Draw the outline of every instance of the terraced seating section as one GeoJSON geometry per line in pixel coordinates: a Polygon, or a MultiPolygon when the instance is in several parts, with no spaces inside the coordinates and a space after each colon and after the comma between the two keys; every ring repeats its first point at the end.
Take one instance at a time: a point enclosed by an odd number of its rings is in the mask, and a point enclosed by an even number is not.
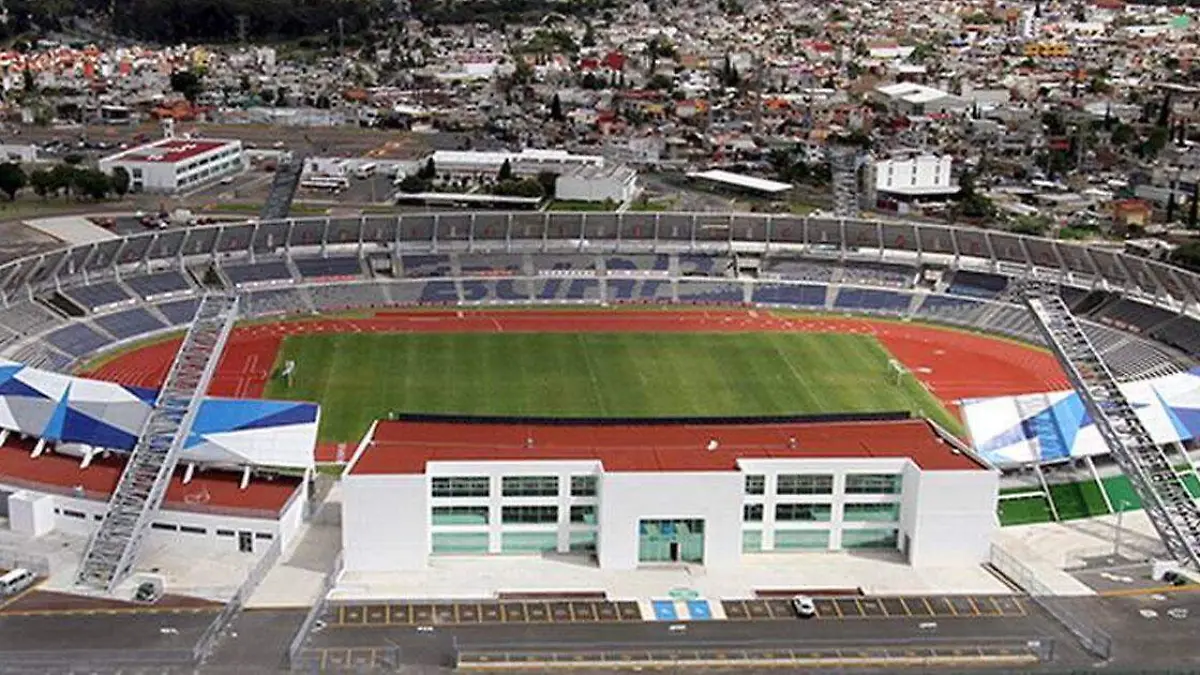
{"type": "Polygon", "coordinates": [[[98,333],[85,323],[74,323],[63,327],[46,335],[44,339],[51,345],[68,354],[77,357],[82,357],[90,354],[108,345],[113,340],[98,333]]]}
{"type": "Polygon", "coordinates": [[[144,299],[150,299],[171,294],[183,293],[192,290],[192,286],[185,275],[176,269],[148,274],[124,277],[123,281],[127,286],[144,299]]]}
{"type": "Polygon", "coordinates": [[[134,298],[119,284],[112,281],[107,281],[64,289],[62,293],[81,306],[92,311],[107,306],[129,301],[134,298]]]}
{"type": "Polygon", "coordinates": [[[99,316],[94,319],[94,323],[119,340],[132,338],[163,329],[167,327],[165,323],[145,308],[137,307],[115,313],[99,316]]]}
{"type": "Polygon", "coordinates": [[[156,304],[157,309],[171,322],[171,325],[182,325],[189,324],[194,318],[200,302],[199,298],[185,298],[185,299],[163,302],[156,304]]]}
{"type": "Polygon", "coordinates": [[[261,261],[251,264],[223,266],[222,269],[231,282],[236,286],[273,281],[287,281],[293,278],[290,270],[285,262],[281,260],[274,261],[261,261]]]}
{"type": "Polygon", "coordinates": [[[362,269],[358,256],[340,256],[338,257],[316,258],[295,258],[294,263],[301,276],[308,279],[314,279],[352,277],[362,276],[362,269]]]}
{"type": "Polygon", "coordinates": [[[16,303],[0,311],[0,324],[17,333],[25,335],[39,333],[59,325],[66,323],[66,319],[57,314],[40,304],[30,301],[16,303]]]}

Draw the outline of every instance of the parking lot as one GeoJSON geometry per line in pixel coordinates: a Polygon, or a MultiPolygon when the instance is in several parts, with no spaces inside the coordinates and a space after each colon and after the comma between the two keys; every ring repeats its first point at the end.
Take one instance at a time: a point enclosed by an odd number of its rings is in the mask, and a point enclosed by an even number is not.
{"type": "Polygon", "coordinates": [[[328,625],[336,627],[454,625],[469,624],[635,622],[643,620],[637,602],[615,602],[588,600],[566,601],[464,602],[440,604],[401,603],[361,605],[337,605],[331,607],[327,620],[328,625]]]}
{"type": "MultiPolygon", "coordinates": [[[[993,596],[989,595],[971,596],[954,596],[841,597],[835,598],[814,598],[817,619],[958,618],[995,617],[1010,617],[1025,616],[1027,612],[1025,601],[1013,596],[993,596]]],[[[788,598],[748,600],[726,600],[721,603],[729,620],[761,620],[796,619],[796,613],[788,598]]]]}

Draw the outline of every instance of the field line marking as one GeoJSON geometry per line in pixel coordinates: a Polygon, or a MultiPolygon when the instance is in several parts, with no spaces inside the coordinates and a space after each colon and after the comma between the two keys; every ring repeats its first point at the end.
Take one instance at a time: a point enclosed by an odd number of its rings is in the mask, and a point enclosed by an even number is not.
{"type": "Polygon", "coordinates": [[[769,338],[773,348],[782,358],[782,359],[795,378],[800,382],[804,389],[814,401],[820,401],[816,395],[814,389],[793,363],[788,355],[774,340],[773,335],[769,338]]]}
{"type": "Polygon", "coordinates": [[[592,364],[583,333],[577,333],[576,338],[581,347],[585,364],[592,386],[593,396],[602,414],[608,414],[601,395],[599,381],[592,364]]]}

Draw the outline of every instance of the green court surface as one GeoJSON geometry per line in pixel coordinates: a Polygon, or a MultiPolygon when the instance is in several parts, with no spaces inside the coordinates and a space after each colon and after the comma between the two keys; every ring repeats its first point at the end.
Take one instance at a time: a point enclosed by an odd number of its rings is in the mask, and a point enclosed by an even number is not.
{"type": "Polygon", "coordinates": [[[293,359],[297,366],[291,386],[275,376],[268,385],[266,397],[314,401],[322,404],[321,441],[357,441],[374,421],[392,412],[571,417],[743,416],[892,411],[906,410],[932,418],[952,432],[961,434],[961,425],[909,374],[897,379],[889,367],[890,354],[870,335],[764,333],[460,333],[299,335],[286,338],[275,367],[293,359]]]}
{"type": "MultiPolygon", "coordinates": [[[[1050,484],[1050,492],[1060,520],[1070,520],[1100,516],[1110,513],[1098,486],[1095,480],[1050,484]]],[[[999,500],[998,512],[1001,525],[1015,525],[1053,521],[1053,515],[1045,496],[1039,495],[999,500]]],[[[1114,510],[1130,511],[1142,508],[1140,500],[1126,476],[1116,475],[1101,479],[1114,510]]],[[[1194,497],[1200,498],[1200,482],[1191,473],[1181,476],[1185,486],[1194,497]]],[[[1031,488],[1007,488],[1000,492],[1032,492],[1031,488]]]]}

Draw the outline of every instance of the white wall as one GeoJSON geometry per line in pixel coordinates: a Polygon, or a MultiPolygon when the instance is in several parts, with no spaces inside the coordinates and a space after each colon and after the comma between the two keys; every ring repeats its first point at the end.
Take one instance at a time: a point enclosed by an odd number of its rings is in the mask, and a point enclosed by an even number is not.
{"type": "Polygon", "coordinates": [[[31,537],[38,537],[48,533],[53,529],[55,524],[54,499],[49,495],[27,491],[21,491],[10,494],[7,499],[7,504],[10,526],[13,532],[31,537]]]}
{"type": "Polygon", "coordinates": [[[908,537],[908,560],[914,566],[946,566],[981,563],[987,559],[990,541],[998,526],[996,511],[999,473],[992,471],[919,471],[914,467],[905,472],[901,522],[901,538],[908,537]]]}
{"type": "Polygon", "coordinates": [[[904,160],[879,160],[874,164],[876,190],[886,191],[892,188],[935,188],[948,189],[952,186],[951,177],[952,157],[948,155],[939,157],[926,155],[904,160]]]}
{"type": "Polygon", "coordinates": [[[600,479],[598,557],[601,568],[619,570],[635,569],[638,565],[639,521],[643,519],[704,519],[704,566],[713,568],[738,566],[741,558],[742,501],[744,486],[743,474],[736,472],[655,473],[645,472],[621,473],[604,473],[600,479]]]}
{"type": "Polygon", "coordinates": [[[345,567],[347,571],[375,572],[419,569],[426,566],[430,547],[428,482],[427,475],[349,475],[343,478],[342,532],[345,567]]]}

